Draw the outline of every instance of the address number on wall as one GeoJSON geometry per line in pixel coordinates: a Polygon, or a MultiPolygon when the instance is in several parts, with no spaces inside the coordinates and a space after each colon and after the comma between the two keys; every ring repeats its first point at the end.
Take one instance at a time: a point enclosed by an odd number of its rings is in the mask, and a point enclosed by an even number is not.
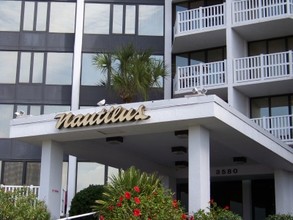
{"type": "Polygon", "coordinates": [[[227,168],[229,169],[216,169],[216,175],[231,175],[238,174],[238,169],[236,168],[232,168],[234,169],[227,168]]]}

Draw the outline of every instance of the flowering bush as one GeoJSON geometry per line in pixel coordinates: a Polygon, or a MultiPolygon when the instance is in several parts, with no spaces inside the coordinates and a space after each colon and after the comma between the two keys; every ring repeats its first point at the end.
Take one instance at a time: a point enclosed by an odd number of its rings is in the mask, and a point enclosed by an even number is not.
{"type": "Polygon", "coordinates": [[[194,220],[241,220],[242,218],[238,215],[229,210],[229,207],[227,206],[223,208],[222,208],[216,205],[218,204],[212,200],[208,203],[210,203],[210,208],[209,206],[208,211],[202,210],[200,210],[194,214],[194,220]]]}
{"type": "Polygon", "coordinates": [[[99,220],[133,220],[137,219],[146,220],[177,220],[186,219],[186,215],[184,214],[179,202],[173,199],[172,193],[163,187],[159,178],[154,174],[150,175],[132,167],[131,168],[121,173],[116,177],[112,177],[111,183],[105,187],[104,200],[97,200],[97,205],[93,208],[99,214],[99,220]]]}
{"type": "Polygon", "coordinates": [[[274,215],[270,215],[265,219],[268,220],[293,220],[293,216],[292,215],[282,214],[278,214],[274,215]]]}

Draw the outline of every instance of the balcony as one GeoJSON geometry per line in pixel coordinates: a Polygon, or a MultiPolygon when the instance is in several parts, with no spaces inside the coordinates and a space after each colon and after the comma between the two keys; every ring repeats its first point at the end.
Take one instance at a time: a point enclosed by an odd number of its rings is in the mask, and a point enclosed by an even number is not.
{"type": "Polygon", "coordinates": [[[292,82],[293,84],[293,52],[290,51],[285,52],[261,55],[234,59],[234,86],[236,87],[243,93],[250,97],[254,97],[256,93],[259,96],[266,95],[275,95],[285,93],[292,93],[293,91],[292,82]]]}
{"type": "Polygon", "coordinates": [[[293,20],[293,0],[234,0],[232,3],[232,20],[234,29],[245,39],[249,41],[263,39],[270,35],[270,38],[284,36],[293,34],[293,28],[292,30],[293,20]]]}
{"type": "Polygon", "coordinates": [[[208,46],[213,47],[225,45],[225,37],[226,15],[225,10],[226,6],[224,2],[224,4],[215,5],[206,7],[202,7],[194,9],[183,11],[177,12],[175,25],[174,28],[174,32],[173,53],[177,53],[190,50],[201,49],[208,46]]]}
{"type": "Polygon", "coordinates": [[[282,140],[288,144],[293,144],[293,115],[284,115],[282,116],[256,118],[251,119],[260,126],[265,129],[271,133],[276,137],[282,140]]]}
{"type": "Polygon", "coordinates": [[[195,65],[180,67],[177,68],[177,72],[175,76],[174,83],[174,95],[178,94],[189,93],[195,88],[203,88],[208,89],[215,88],[219,89],[220,88],[225,88],[227,83],[226,80],[227,79],[226,72],[226,60],[223,61],[207,63],[202,63],[195,65]]]}

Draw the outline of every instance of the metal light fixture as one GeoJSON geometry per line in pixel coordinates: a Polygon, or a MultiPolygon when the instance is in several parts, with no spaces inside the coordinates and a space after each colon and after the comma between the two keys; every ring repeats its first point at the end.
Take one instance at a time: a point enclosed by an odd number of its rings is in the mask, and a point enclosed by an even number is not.
{"type": "Polygon", "coordinates": [[[188,153],[187,152],[187,148],[183,146],[176,146],[171,148],[171,152],[177,155],[180,155],[188,153]]]}
{"type": "Polygon", "coordinates": [[[188,166],[188,162],[186,161],[175,161],[175,167],[181,169],[189,167],[188,166]]]}
{"type": "Polygon", "coordinates": [[[187,138],[188,136],[188,130],[177,130],[179,131],[175,131],[174,134],[176,137],[181,138],[187,138]]]}
{"type": "Polygon", "coordinates": [[[114,136],[116,137],[108,137],[106,138],[106,142],[112,144],[118,144],[123,143],[123,137],[119,136],[114,136]]]}

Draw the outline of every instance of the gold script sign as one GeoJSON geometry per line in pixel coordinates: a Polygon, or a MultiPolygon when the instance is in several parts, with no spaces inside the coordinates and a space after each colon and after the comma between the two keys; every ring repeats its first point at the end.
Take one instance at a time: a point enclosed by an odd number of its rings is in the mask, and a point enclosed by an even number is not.
{"type": "Polygon", "coordinates": [[[136,110],[132,108],[126,109],[120,106],[116,107],[112,107],[108,110],[104,108],[99,112],[93,113],[91,114],[89,113],[85,115],[81,114],[75,115],[71,113],[62,113],[55,116],[55,119],[58,119],[56,126],[57,129],[68,128],[81,127],[99,125],[104,123],[106,124],[119,122],[132,121],[145,120],[151,117],[145,114],[145,107],[146,106],[142,105],[136,110]]]}

